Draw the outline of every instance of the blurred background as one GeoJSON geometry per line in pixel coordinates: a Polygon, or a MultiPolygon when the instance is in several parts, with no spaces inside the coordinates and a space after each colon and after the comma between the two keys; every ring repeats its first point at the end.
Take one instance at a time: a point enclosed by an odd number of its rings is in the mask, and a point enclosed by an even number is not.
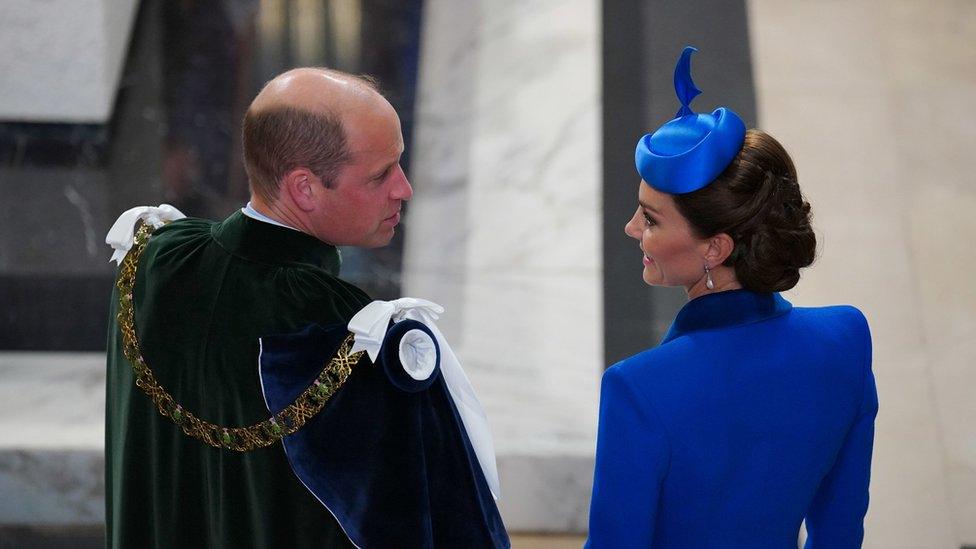
{"type": "Polygon", "coordinates": [[[855,304],[871,322],[880,403],[865,548],[976,548],[976,298],[975,273],[976,182],[969,164],[976,153],[976,129],[966,114],[976,95],[976,4],[970,0],[702,0],[45,0],[4,0],[0,5],[0,499],[0,547],[101,547],[105,333],[114,268],[103,237],[119,213],[135,205],[173,204],[189,215],[221,220],[248,200],[238,134],[244,109],[266,80],[293,66],[324,66],[374,75],[401,117],[406,147],[404,166],[416,190],[395,241],[381,250],[343,249],[343,275],[378,298],[423,296],[447,307],[441,327],[451,340],[488,411],[496,441],[503,492],[500,506],[516,547],[577,547],[585,537],[601,372],[607,365],[656,344],[685,300],[684,290],[643,286],[639,251],[622,230],[632,213],[639,179],[632,166],[637,138],[672,117],[677,108],[671,80],[675,60],[686,43],[700,48],[693,61],[698,112],[725,105],[778,138],[792,154],[814,213],[820,247],[818,260],[786,297],[796,305],[855,304]]]}

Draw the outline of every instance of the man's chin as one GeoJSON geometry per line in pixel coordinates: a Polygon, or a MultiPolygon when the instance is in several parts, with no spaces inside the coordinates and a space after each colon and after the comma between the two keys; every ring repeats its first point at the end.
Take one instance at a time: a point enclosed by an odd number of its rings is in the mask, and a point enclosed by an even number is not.
{"type": "Polygon", "coordinates": [[[390,244],[395,234],[395,230],[391,228],[388,230],[374,236],[374,238],[362,244],[358,245],[358,247],[370,249],[381,248],[390,244]]]}

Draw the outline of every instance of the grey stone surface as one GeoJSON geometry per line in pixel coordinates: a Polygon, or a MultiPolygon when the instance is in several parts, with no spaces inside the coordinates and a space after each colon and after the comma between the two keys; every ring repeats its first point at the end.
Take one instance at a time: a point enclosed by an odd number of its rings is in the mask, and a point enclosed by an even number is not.
{"type": "Polygon", "coordinates": [[[976,149],[976,128],[967,120],[976,88],[976,13],[971,2],[949,0],[923,3],[909,1],[791,2],[753,0],[749,3],[761,126],[780,139],[795,158],[802,187],[811,202],[822,255],[789,297],[799,304],[853,303],[863,309],[871,325],[881,410],[877,420],[870,509],[866,523],[865,547],[904,548],[943,548],[976,543],[976,412],[972,395],[976,380],[976,287],[968,281],[976,263],[968,237],[976,230],[976,193],[970,161],[976,149]]]}
{"type": "Polygon", "coordinates": [[[105,530],[103,525],[53,526],[21,526],[0,525],[0,549],[101,549],[105,547],[105,530]]]}
{"type": "Polygon", "coordinates": [[[105,373],[104,355],[100,353],[0,353],[0,495],[0,524],[53,525],[99,524],[104,518],[103,458],[105,373]]]}
{"type": "Polygon", "coordinates": [[[109,264],[110,250],[104,242],[105,235],[120,212],[111,211],[113,204],[108,174],[104,169],[65,168],[3,168],[0,172],[0,217],[5,225],[17,229],[0,231],[0,273],[13,275],[39,273],[47,275],[112,274],[114,264],[109,264]],[[42,211],[24,206],[37,203],[45,205],[42,211]]]}
{"type": "Polygon", "coordinates": [[[571,454],[565,451],[545,454],[502,454],[498,456],[500,478],[504,492],[498,503],[507,528],[512,532],[574,534],[585,534],[587,530],[594,461],[592,454],[571,454]]]}
{"type": "Polygon", "coordinates": [[[0,4],[0,71],[5,75],[0,81],[0,120],[43,122],[81,122],[104,123],[111,115],[131,28],[139,2],[135,0],[52,0],[41,2],[26,0],[6,0],[0,4]]]}

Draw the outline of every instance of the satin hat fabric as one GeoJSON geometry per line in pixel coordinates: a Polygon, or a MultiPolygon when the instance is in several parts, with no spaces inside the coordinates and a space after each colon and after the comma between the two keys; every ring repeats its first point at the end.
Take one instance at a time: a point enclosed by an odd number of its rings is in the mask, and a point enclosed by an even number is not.
{"type": "Polygon", "coordinates": [[[691,77],[691,54],[699,50],[688,45],[683,51],[675,68],[674,77],[675,91],[681,105],[675,117],[652,133],[642,136],[637,145],[635,155],[636,168],[643,180],[656,190],[671,194],[683,194],[698,190],[706,186],[726,169],[741,149],[746,129],[744,122],[735,112],[725,107],[720,107],[709,113],[695,113],[689,105],[701,91],[695,86],[691,77]]]}

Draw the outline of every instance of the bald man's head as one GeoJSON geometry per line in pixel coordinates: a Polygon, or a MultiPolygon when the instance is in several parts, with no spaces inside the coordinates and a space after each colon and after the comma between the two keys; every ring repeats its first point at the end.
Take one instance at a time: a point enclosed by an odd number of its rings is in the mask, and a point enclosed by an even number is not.
{"type": "Polygon", "coordinates": [[[297,68],[279,75],[265,85],[246,111],[243,126],[243,149],[245,165],[252,193],[270,203],[276,200],[282,177],[291,170],[302,167],[308,168],[327,185],[331,184],[338,172],[349,159],[347,136],[343,124],[348,115],[360,109],[390,108],[372,79],[353,75],[330,69],[314,68],[297,68]]]}

